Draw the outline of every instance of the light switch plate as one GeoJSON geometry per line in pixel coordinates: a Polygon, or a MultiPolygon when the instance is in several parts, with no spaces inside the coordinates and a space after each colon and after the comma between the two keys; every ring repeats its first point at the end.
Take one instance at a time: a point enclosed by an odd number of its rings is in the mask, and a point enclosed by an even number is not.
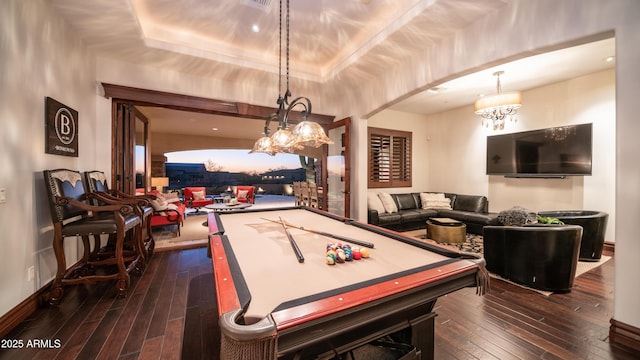
{"type": "Polygon", "coordinates": [[[6,203],[6,189],[4,188],[0,188],[0,204],[5,203],[6,203]]]}

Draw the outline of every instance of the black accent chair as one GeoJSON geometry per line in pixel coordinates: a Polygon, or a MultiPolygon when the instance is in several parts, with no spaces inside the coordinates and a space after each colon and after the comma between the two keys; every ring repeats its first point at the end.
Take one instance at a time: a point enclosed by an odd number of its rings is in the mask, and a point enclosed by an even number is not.
{"type": "MultiPolygon", "coordinates": [[[[152,195],[131,195],[114,189],[110,189],[108,185],[105,173],[101,171],[96,170],[83,172],[89,192],[98,193],[114,201],[120,201],[132,206],[137,215],[143,220],[141,238],[143,242],[140,246],[146,250],[144,254],[146,258],[151,258],[155,245],[155,241],[153,237],[151,226],[151,216],[153,213],[153,209],[149,202],[149,198],[156,198],[152,195]]],[[[96,202],[92,205],[103,205],[96,202]]]]}
{"type": "Polygon", "coordinates": [[[573,285],[582,235],[582,227],[575,225],[551,225],[536,224],[523,226],[486,226],[483,231],[484,255],[487,270],[513,282],[544,291],[563,292],[569,292],[573,285]]]}
{"type": "Polygon", "coordinates": [[[116,280],[116,289],[118,297],[124,297],[130,282],[129,272],[140,271],[143,260],[140,256],[141,250],[138,246],[140,242],[141,219],[134,211],[132,206],[119,202],[115,203],[95,193],[87,192],[81,173],[74,170],[56,169],[43,171],[54,230],[53,247],[57,262],[57,271],[50,290],[45,296],[49,304],[53,306],[58,305],[64,293],[63,286],[82,284],[91,284],[102,281],[116,280]],[[63,244],[65,237],[81,237],[84,248],[82,257],[78,263],[68,269],[63,244]],[[103,234],[115,235],[115,245],[113,256],[96,256],[97,252],[91,252],[90,236],[98,237],[103,234]],[[98,201],[107,205],[91,205],[91,201],[98,201]]]}
{"type": "Polygon", "coordinates": [[[561,211],[545,211],[537,213],[541,216],[557,218],[566,224],[577,225],[582,226],[583,232],[579,255],[579,261],[595,262],[600,260],[603,252],[606,231],[608,219],[608,214],[600,211],[578,210],[563,210],[561,211]]]}

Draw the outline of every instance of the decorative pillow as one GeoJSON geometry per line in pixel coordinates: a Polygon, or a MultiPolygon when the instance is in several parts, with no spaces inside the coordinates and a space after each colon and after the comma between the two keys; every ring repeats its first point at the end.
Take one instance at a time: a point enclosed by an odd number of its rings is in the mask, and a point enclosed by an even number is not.
{"type": "Polygon", "coordinates": [[[384,208],[387,213],[394,213],[398,212],[398,209],[396,204],[391,195],[387,193],[382,192],[378,194],[378,196],[382,203],[384,208]]]}
{"type": "Polygon", "coordinates": [[[537,223],[537,218],[536,213],[521,207],[516,206],[510,209],[501,211],[497,217],[499,222],[504,225],[517,226],[522,226],[526,224],[532,224],[537,223]]]}
{"type": "Polygon", "coordinates": [[[177,193],[171,192],[173,193],[170,193],[163,195],[164,199],[169,203],[181,202],[177,193]]]}
{"type": "Polygon", "coordinates": [[[445,193],[428,193],[422,192],[424,193],[420,193],[420,195],[421,201],[428,200],[443,200],[446,198],[444,194],[445,193]]]}
{"type": "Polygon", "coordinates": [[[165,199],[157,194],[154,195],[156,195],[156,199],[155,200],[151,200],[149,201],[155,211],[161,211],[167,209],[168,203],[165,199]]]}
{"type": "Polygon", "coordinates": [[[368,192],[367,197],[368,209],[372,210],[376,210],[379,213],[385,213],[386,211],[382,202],[377,193],[368,192]]]}
{"type": "Polygon", "coordinates": [[[249,191],[247,190],[238,190],[238,193],[237,198],[240,199],[246,199],[249,191]]]}
{"type": "Polygon", "coordinates": [[[196,191],[192,192],[194,201],[195,200],[205,200],[205,192],[203,191],[196,191]]]}
{"type": "Polygon", "coordinates": [[[420,193],[421,204],[423,209],[445,209],[450,210],[452,209],[451,204],[451,199],[445,197],[444,193],[420,193]]]}
{"type": "MultiPolygon", "coordinates": [[[[165,209],[163,210],[177,210],[178,208],[178,206],[172,203],[168,203],[165,209]]],[[[164,211],[159,211],[158,214],[162,216],[166,216],[168,214],[164,211]]]]}
{"type": "Polygon", "coordinates": [[[155,196],[160,199],[165,199],[165,195],[163,193],[156,191],[158,190],[153,190],[153,191],[149,193],[155,196]]]}

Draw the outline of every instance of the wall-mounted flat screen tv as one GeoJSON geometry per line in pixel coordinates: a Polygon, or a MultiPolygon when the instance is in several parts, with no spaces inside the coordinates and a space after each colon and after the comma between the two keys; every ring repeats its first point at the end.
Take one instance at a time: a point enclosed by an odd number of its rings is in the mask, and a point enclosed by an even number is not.
{"type": "Polygon", "coordinates": [[[587,124],[573,125],[491,136],[487,136],[487,158],[486,163],[487,175],[502,175],[510,177],[555,177],[592,175],[592,123],[587,124]]]}

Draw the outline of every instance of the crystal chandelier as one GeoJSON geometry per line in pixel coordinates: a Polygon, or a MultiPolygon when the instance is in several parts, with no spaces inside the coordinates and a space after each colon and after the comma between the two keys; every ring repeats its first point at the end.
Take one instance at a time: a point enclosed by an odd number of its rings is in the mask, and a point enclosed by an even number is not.
{"type": "Polygon", "coordinates": [[[499,71],[492,74],[497,77],[497,94],[493,95],[485,96],[477,100],[474,105],[475,109],[475,114],[479,115],[483,118],[482,125],[486,127],[492,127],[493,130],[500,130],[504,129],[505,121],[505,117],[508,116],[515,115],[520,107],[522,98],[520,92],[511,92],[503,93],[501,87],[500,76],[505,72],[499,71]]]}
{"type": "Polygon", "coordinates": [[[327,136],[324,130],[320,124],[307,120],[312,110],[311,101],[305,97],[298,97],[289,104],[289,97],[291,97],[291,93],[289,89],[289,0],[287,0],[286,9],[286,90],[283,96],[281,91],[282,67],[282,0],[280,0],[279,46],[279,74],[278,87],[279,95],[277,100],[278,108],[277,112],[271,115],[266,121],[264,129],[264,136],[258,139],[249,153],[261,152],[273,155],[277,153],[294,153],[302,149],[306,146],[315,147],[333,143],[327,136]],[[288,121],[289,115],[294,107],[302,107],[301,115],[304,120],[297,124],[292,131],[288,129],[288,121]],[[272,120],[278,120],[278,130],[269,137],[269,125],[272,120]]]}

